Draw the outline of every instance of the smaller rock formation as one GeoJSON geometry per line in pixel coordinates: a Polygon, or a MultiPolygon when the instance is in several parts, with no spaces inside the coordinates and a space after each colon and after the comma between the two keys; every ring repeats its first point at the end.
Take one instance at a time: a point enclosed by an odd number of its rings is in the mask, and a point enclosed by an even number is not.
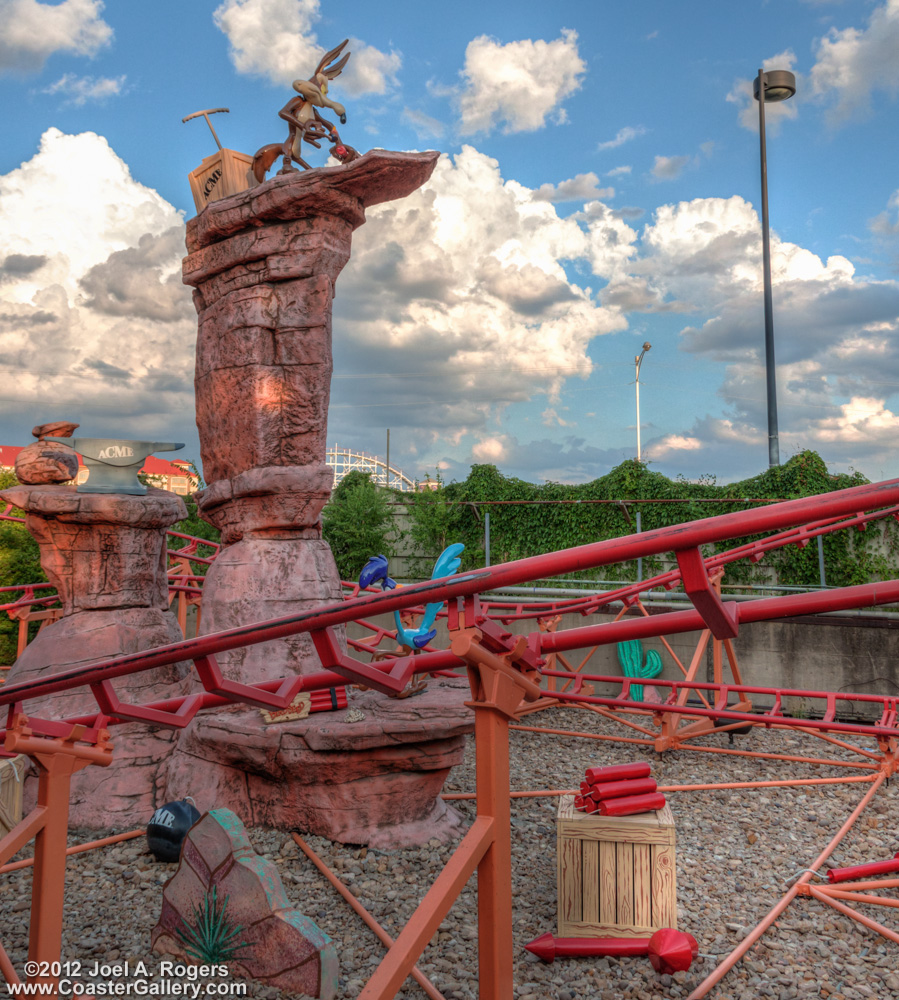
{"type": "Polygon", "coordinates": [[[15,462],[15,473],[21,483],[31,485],[64,483],[74,479],[78,473],[79,465],[78,456],[72,448],[58,441],[46,441],[45,437],[69,438],[80,425],[66,421],[57,421],[33,427],[32,434],[39,440],[22,449],[17,456],[15,462]]]}
{"type": "Polygon", "coordinates": [[[256,854],[238,817],[227,809],[216,809],[203,816],[187,833],[177,871],[164,888],[162,911],[151,938],[154,951],[196,964],[227,964],[230,972],[292,994],[303,994],[328,1000],[337,994],[338,962],[335,947],[328,936],[289,903],[275,865],[256,854]]]}
{"type": "Polygon", "coordinates": [[[350,712],[323,712],[298,720],[262,726],[259,710],[239,705],[198,716],[179,736],[178,744],[167,764],[166,794],[171,798],[193,797],[201,810],[215,806],[231,808],[250,825],[302,830],[344,843],[365,844],[382,850],[423,844],[433,837],[445,842],[460,836],[465,825],[459,813],[439,797],[451,768],[463,760],[466,735],[474,730],[473,712],[464,703],[470,696],[468,681],[462,678],[434,678],[426,691],[406,700],[395,700],[373,691],[350,691],[350,712]]]}
{"type": "MultiPolygon", "coordinates": [[[[40,546],[42,567],[58,592],[63,617],[42,630],[12,666],[8,676],[9,683],[41,679],[65,669],[175,642],[183,638],[169,605],[165,530],[187,515],[182,498],[159,489],[149,489],[145,497],[78,493],[74,485],[20,485],[1,492],[0,498],[25,511],[26,527],[40,546]]],[[[137,723],[115,728],[113,765],[84,769],[71,784],[71,823],[96,828],[147,822],[158,803],[157,770],[172,746],[173,731],[137,723]]],[[[190,665],[177,664],[116,679],[112,688],[125,703],[146,703],[184,695],[190,665]]],[[[88,690],[82,689],[25,702],[25,713],[40,718],[67,718],[97,712],[97,702],[88,690]]]]}

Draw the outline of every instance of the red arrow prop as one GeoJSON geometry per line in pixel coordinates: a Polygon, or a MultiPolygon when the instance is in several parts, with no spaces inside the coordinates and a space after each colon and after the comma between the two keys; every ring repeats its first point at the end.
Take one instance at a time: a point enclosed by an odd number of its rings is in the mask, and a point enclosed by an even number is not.
{"type": "Polygon", "coordinates": [[[526,949],[548,963],[552,963],[556,957],[623,957],[648,955],[655,970],[661,974],[688,970],[698,952],[698,944],[692,935],[669,928],[664,928],[654,933],[651,938],[556,938],[550,933],[546,933],[526,945],[526,949]]]}
{"type": "Polygon", "coordinates": [[[550,933],[546,933],[525,946],[531,952],[547,963],[552,963],[555,957],[638,956],[647,955],[649,951],[649,938],[556,938],[550,933]]]}

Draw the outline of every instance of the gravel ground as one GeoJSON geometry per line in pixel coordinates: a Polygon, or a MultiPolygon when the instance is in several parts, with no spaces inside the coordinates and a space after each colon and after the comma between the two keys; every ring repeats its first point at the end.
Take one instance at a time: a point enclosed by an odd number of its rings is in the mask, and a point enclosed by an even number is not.
{"type": "MultiPolygon", "coordinates": [[[[565,1000],[663,1000],[685,997],[784,894],[787,878],[810,865],[868,789],[866,784],[752,790],[673,792],[668,795],[676,823],[679,927],[697,937],[701,955],[689,972],[659,977],[646,959],[564,959],[547,966],[524,950],[525,943],[556,927],[555,798],[513,800],[514,993],[517,998],[565,1000]]],[[[813,899],[798,899],[789,906],[776,925],[708,996],[720,1000],[816,998],[899,1000],[899,947],[813,899]]],[[[161,889],[175,868],[154,861],[142,838],[69,858],[63,958],[110,962],[144,959],[149,969],[158,969],[158,959],[149,950],[149,935],[159,916],[161,889]]],[[[847,768],[678,751],[656,757],[644,747],[522,732],[512,732],[512,785],[518,789],[576,787],[586,766],[650,759],[659,785],[846,775],[847,768]]],[[[249,835],[258,852],[275,861],[291,901],[336,940],[341,964],[339,998],[355,998],[382,957],[384,948],[283,831],[253,829],[249,835]]],[[[399,932],[454,847],[433,842],[421,848],[387,852],[336,844],[311,835],[307,840],[392,936],[399,932]]],[[[471,879],[418,965],[449,1000],[477,998],[476,878],[471,879]]],[[[899,849],[899,796],[895,781],[881,790],[834,853],[832,863],[845,865],[889,858],[899,849]]],[[[0,939],[20,971],[26,958],[31,873],[28,869],[0,876],[0,939]]],[[[857,755],[812,737],[790,732],[758,730],[736,738],[735,748],[859,761],[857,755]]],[[[531,725],[622,735],[622,728],[586,711],[555,708],[524,720],[531,725]]],[[[470,743],[464,764],[452,772],[445,791],[471,791],[474,787],[474,750],[470,743]]],[[[866,907],[871,917],[899,933],[899,913],[894,909],[866,907]]],[[[426,995],[410,978],[397,997],[418,1000],[426,995]]],[[[276,1000],[279,992],[250,983],[248,996],[276,1000]]],[[[728,735],[715,733],[698,744],[728,748],[728,735]]],[[[73,831],[72,844],[96,838],[97,832],[73,831]]],[[[472,802],[455,805],[469,818],[475,814],[472,802]]]]}

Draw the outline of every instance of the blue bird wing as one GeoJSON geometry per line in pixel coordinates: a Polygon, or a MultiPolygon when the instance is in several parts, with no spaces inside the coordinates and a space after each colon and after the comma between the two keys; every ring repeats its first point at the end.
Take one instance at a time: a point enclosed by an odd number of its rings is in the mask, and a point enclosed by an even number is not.
{"type": "Polygon", "coordinates": [[[436,637],[437,633],[435,629],[433,629],[423,634],[417,635],[413,638],[413,645],[419,649],[424,647],[436,637]]]}
{"type": "Polygon", "coordinates": [[[437,559],[432,575],[432,579],[437,579],[455,574],[458,570],[461,564],[461,554],[465,547],[463,543],[454,543],[446,548],[437,559]]]}
{"type": "Polygon", "coordinates": [[[382,579],[387,579],[388,561],[385,556],[380,554],[375,556],[370,557],[367,563],[361,572],[359,578],[359,584],[360,588],[365,589],[382,579]]]}

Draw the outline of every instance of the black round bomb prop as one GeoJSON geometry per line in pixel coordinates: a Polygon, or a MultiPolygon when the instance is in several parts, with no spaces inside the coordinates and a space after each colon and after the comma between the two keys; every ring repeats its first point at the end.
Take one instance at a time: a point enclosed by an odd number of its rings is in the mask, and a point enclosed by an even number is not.
{"type": "Polygon", "coordinates": [[[155,811],[147,826],[147,840],[150,851],[159,862],[179,862],[181,847],[188,831],[200,818],[200,813],[190,800],[184,799],[166,804],[155,811]]]}

